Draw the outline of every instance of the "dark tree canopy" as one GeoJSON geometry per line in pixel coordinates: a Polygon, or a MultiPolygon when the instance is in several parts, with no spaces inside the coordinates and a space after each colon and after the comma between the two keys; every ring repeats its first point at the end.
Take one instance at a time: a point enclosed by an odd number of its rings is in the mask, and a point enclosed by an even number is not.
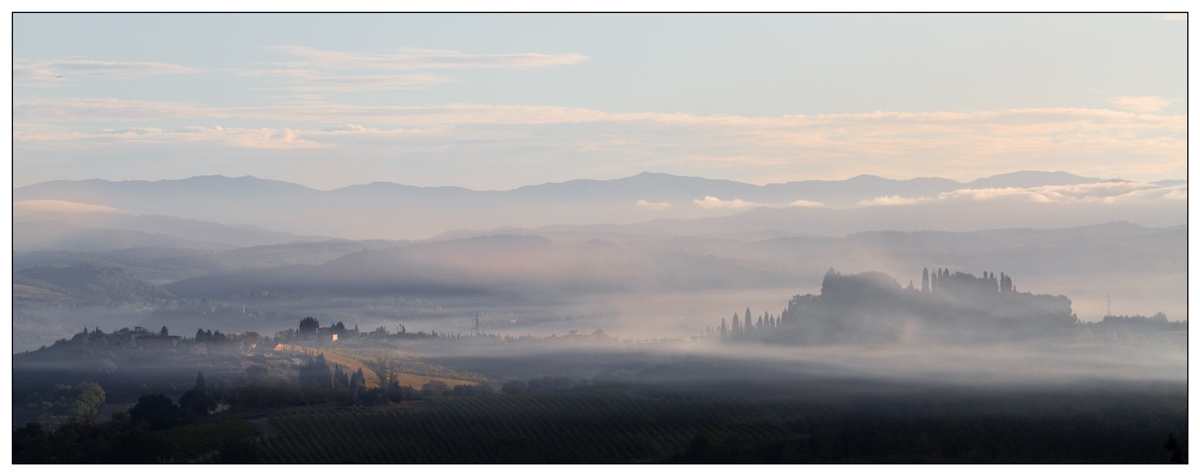
{"type": "Polygon", "coordinates": [[[306,317],[301,320],[298,328],[300,335],[309,334],[317,332],[319,328],[319,322],[315,318],[311,317],[306,317]]]}
{"type": "Polygon", "coordinates": [[[135,422],[143,422],[151,428],[156,429],[166,428],[171,425],[178,413],[179,408],[169,398],[162,394],[152,394],[141,397],[136,405],[128,411],[129,415],[135,422]]]}

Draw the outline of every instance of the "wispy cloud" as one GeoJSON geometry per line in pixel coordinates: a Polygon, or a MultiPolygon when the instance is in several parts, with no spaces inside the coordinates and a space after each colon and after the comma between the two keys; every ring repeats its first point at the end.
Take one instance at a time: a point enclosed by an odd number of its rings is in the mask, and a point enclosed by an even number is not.
{"type": "Polygon", "coordinates": [[[1155,96],[1123,96],[1119,97],[1110,98],[1110,102],[1120,108],[1137,112],[1146,113],[1151,113],[1158,112],[1173,104],[1171,100],[1155,96]]]}
{"type": "Polygon", "coordinates": [[[1028,188],[978,189],[967,189],[939,194],[936,200],[970,200],[974,201],[991,200],[1008,200],[1029,201],[1043,203],[1113,203],[1120,199],[1142,198],[1149,192],[1165,189],[1155,184],[1125,181],[1112,181],[1078,185],[1048,186],[1028,188]]]}
{"type": "Polygon", "coordinates": [[[15,123],[13,126],[12,138],[15,143],[44,142],[57,140],[61,141],[68,140],[81,136],[78,132],[73,132],[62,126],[50,124],[27,124],[15,123]]]}
{"type": "Polygon", "coordinates": [[[1174,187],[1166,193],[1162,195],[1162,199],[1173,200],[1187,200],[1188,195],[1186,185],[1181,187],[1174,187]]]}
{"type": "Polygon", "coordinates": [[[927,198],[907,198],[897,195],[893,195],[891,196],[878,197],[868,200],[863,200],[859,202],[859,205],[866,206],[884,206],[905,205],[909,205],[931,201],[933,199],[927,198]]]}
{"type": "Polygon", "coordinates": [[[818,136],[794,135],[809,133],[834,133],[854,141],[865,137],[908,136],[918,132],[933,135],[960,134],[1000,136],[1049,135],[1086,129],[1090,131],[1109,128],[1186,130],[1186,116],[1154,116],[1099,109],[1022,109],[965,113],[943,112],[921,113],[881,112],[863,114],[795,115],[773,117],[707,116],[678,113],[613,113],[581,108],[545,106],[502,106],[475,104],[450,104],[435,106],[367,106],[329,103],[318,107],[304,106],[231,107],[197,106],[182,103],[135,100],[66,98],[62,99],[14,99],[14,115],[22,122],[45,122],[133,120],[192,117],[232,117],[284,121],[344,122],[348,118],[364,118],[393,124],[556,124],[614,122],[638,122],[697,127],[736,127],[759,134],[750,139],[810,139],[818,136]]]}
{"type": "Polygon", "coordinates": [[[124,213],[124,211],[116,208],[100,205],[57,200],[23,200],[12,202],[14,215],[19,216],[40,213],[124,213]]]}
{"type": "Polygon", "coordinates": [[[336,138],[364,134],[378,136],[393,136],[412,133],[401,129],[385,131],[354,124],[349,124],[317,130],[308,130],[285,128],[234,128],[217,125],[211,126],[187,126],[168,131],[150,127],[129,127],[110,129],[102,129],[89,133],[74,132],[59,126],[39,124],[14,124],[13,141],[28,143],[36,142],[67,147],[72,143],[82,143],[89,147],[125,144],[156,144],[169,146],[194,147],[199,143],[207,142],[242,148],[261,149],[316,148],[345,144],[336,138]],[[334,139],[331,143],[323,143],[322,138],[334,139]]]}
{"type": "MultiPolygon", "coordinates": [[[[372,155],[419,157],[449,171],[512,160],[525,165],[522,170],[558,169],[563,160],[571,160],[573,176],[530,175],[509,169],[488,171],[491,180],[511,173],[511,187],[536,181],[565,180],[580,176],[611,175],[615,169],[631,175],[650,166],[669,173],[716,176],[761,184],[815,178],[838,179],[864,173],[893,177],[936,176],[965,180],[1026,168],[1031,161],[1083,175],[1102,176],[1163,175],[1186,168],[1187,116],[1151,114],[1099,109],[1029,109],[972,112],[886,113],[764,117],[645,113],[616,113],[579,108],[461,104],[430,106],[378,106],[325,103],[255,107],[218,107],[166,102],[107,99],[40,99],[13,100],[14,147],[36,142],[39,155],[70,146],[73,141],[95,139],[96,125],[116,130],[132,126],[166,128],[156,121],[214,123],[263,124],[258,130],[292,130],[296,139],[345,149],[352,160],[373,161],[372,155]],[[364,130],[336,129],[348,125],[362,125],[364,130]]],[[[172,147],[195,147],[194,141],[165,133],[152,134],[167,155],[172,147]]],[[[225,146],[261,147],[262,141],[211,142],[225,146]]]]}
{"type": "Polygon", "coordinates": [[[324,91],[337,92],[346,92],[368,90],[405,89],[414,87],[451,81],[453,81],[449,78],[431,75],[378,75],[374,76],[337,76],[310,78],[306,78],[290,86],[280,88],[287,90],[302,92],[324,91]]]}
{"type": "Polygon", "coordinates": [[[762,206],[757,203],[738,199],[727,201],[720,200],[719,198],[710,196],[705,196],[704,200],[696,199],[693,200],[694,204],[704,209],[723,208],[738,209],[762,206]]]}
{"type": "Polygon", "coordinates": [[[195,147],[199,144],[208,143],[247,149],[298,149],[328,147],[308,137],[321,132],[307,132],[284,128],[278,129],[262,128],[258,129],[192,126],[185,127],[172,131],[163,131],[156,128],[130,127],[115,129],[103,129],[90,134],[69,132],[60,128],[19,124],[14,126],[13,140],[24,142],[38,142],[64,148],[82,148],[93,150],[97,148],[126,145],[135,147],[151,144],[184,147],[195,147]]]}
{"type": "MultiPolygon", "coordinates": [[[[1110,184],[1090,184],[1086,185],[1024,188],[1000,188],[966,189],[943,193],[938,195],[937,200],[960,200],[981,201],[1003,199],[1018,199],[1022,201],[1047,202],[1056,201],[1098,201],[1127,193],[1129,188],[1121,184],[1115,187],[1110,184]]],[[[1143,186],[1156,187],[1149,184],[1137,184],[1143,186]]]]}
{"type": "Polygon", "coordinates": [[[318,50],[313,48],[300,46],[274,46],[266,48],[288,55],[301,58],[300,61],[285,64],[290,67],[323,69],[328,70],[365,70],[380,69],[399,70],[465,68],[533,68],[575,64],[585,60],[586,56],[575,54],[563,54],[559,55],[532,53],[510,54],[468,54],[456,51],[405,49],[394,53],[373,55],[344,52],[318,50]]]}
{"type": "Polygon", "coordinates": [[[576,64],[586,59],[583,55],[571,54],[558,55],[534,53],[508,54],[470,54],[454,51],[406,49],[384,54],[368,54],[321,50],[300,46],[272,46],[267,49],[298,58],[298,61],[277,63],[278,68],[238,72],[239,76],[257,78],[282,84],[274,89],[304,92],[331,92],[338,93],[412,88],[453,81],[449,78],[430,74],[395,75],[391,74],[370,74],[384,71],[477,68],[531,69],[576,64]],[[332,73],[350,70],[364,73],[355,75],[341,75],[332,73]]]}
{"type": "Polygon", "coordinates": [[[319,71],[309,69],[277,69],[273,70],[259,70],[238,72],[239,76],[259,78],[276,81],[282,85],[275,89],[303,92],[345,92],[369,90],[406,89],[414,87],[451,81],[451,78],[427,74],[395,75],[370,75],[348,76],[322,75],[319,71]]]}
{"type": "Polygon", "coordinates": [[[260,78],[304,78],[306,79],[320,77],[321,75],[318,71],[309,69],[270,69],[268,70],[249,70],[237,72],[237,76],[260,78]]]}
{"type": "Polygon", "coordinates": [[[123,79],[130,79],[155,75],[197,73],[201,70],[172,64],[147,62],[114,62],[79,60],[27,61],[13,60],[13,77],[17,80],[52,82],[62,81],[73,75],[84,75],[123,79]]]}
{"type": "Polygon", "coordinates": [[[645,200],[640,200],[636,202],[637,206],[653,210],[657,210],[666,209],[672,207],[672,204],[668,202],[649,202],[645,200]]]}
{"type": "Polygon", "coordinates": [[[328,128],[322,129],[322,131],[327,132],[379,132],[375,129],[369,128],[360,125],[350,124],[328,128]]]}
{"type": "Polygon", "coordinates": [[[97,132],[100,134],[137,134],[141,135],[148,134],[153,134],[162,133],[161,129],[154,128],[132,127],[125,127],[127,128],[113,129],[103,129],[97,132]]]}
{"type": "Polygon", "coordinates": [[[819,202],[804,200],[800,199],[789,203],[787,206],[790,207],[822,207],[826,206],[823,203],[819,202]]]}
{"type": "Polygon", "coordinates": [[[879,197],[861,201],[859,205],[868,206],[909,205],[936,202],[971,201],[1009,201],[1043,203],[1114,203],[1127,200],[1158,199],[1186,199],[1187,186],[1163,187],[1155,184],[1126,181],[1108,181],[1089,184],[1033,187],[1029,188],[1002,188],[964,189],[942,193],[934,197],[922,197],[916,198],[896,196],[879,197]]]}
{"type": "Polygon", "coordinates": [[[219,125],[212,128],[198,127],[189,127],[174,133],[190,142],[206,141],[226,143],[234,146],[258,149],[298,149],[324,147],[328,146],[302,136],[304,132],[286,128],[278,129],[263,128],[259,129],[233,128],[224,128],[219,125]]]}

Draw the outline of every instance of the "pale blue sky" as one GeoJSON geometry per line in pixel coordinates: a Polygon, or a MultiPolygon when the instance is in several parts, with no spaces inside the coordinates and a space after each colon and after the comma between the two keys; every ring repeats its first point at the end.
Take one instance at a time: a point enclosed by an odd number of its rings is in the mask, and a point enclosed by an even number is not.
{"type": "Polygon", "coordinates": [[[14,15],[14,186],[58,178],[161,179],[205,174],[258,175],[326,189],[374,180],[493,189],[578,178],[617,178],[645,170],[762,183],[809,179],[839,179],[862,173],[898,178],[935,175],[964,180],[1022,169],[1065,170],[1083,175],[1153,180],[1184,177],[1186,169],[1186,20],[1165,19],[1163,14],[867,15],[863,14],[521,15],[194,14],[172,15],[22,15],[14,15]]]}

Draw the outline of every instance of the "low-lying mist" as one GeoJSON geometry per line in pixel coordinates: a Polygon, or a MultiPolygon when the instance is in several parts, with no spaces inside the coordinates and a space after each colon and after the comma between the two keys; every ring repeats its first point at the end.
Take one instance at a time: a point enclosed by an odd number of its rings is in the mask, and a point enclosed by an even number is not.
{"type": "Polygon", "coordinates": [[[1099,322],[1111,309],[1113,314],[1165,314],[1172,320],[1186,320],[1186,227],[1148,228],[1124,222],[1065,229],[1012,229],[965,233],[931,232],[871,232],[840,237],[795,237],[750,241],[697,237],[621,242],[516,235],[486,236],[411,244],[396,242],[330,242],[264,246],[223,251],[158,248],[102,252],[44,252],[15,254],[14,303],[22,318],[14,322],[16,351],[32,349],[69,336],[83,327],[113,329],[137,325],[181,332],[200,328],[272,334],[309,315],[365,330],[411,328],[457,333],[473,331],[476,315],[484,332],[502,335],[547,335],[599,329],[628,338],[691,338],[748,307],[756,314],[781,315],[794,295],[819,294],[824,273],[832,267],[844,273],[885,272],[901,286],[920,282],[922,268],[940,268],[977,274],[985,270],[1011,275],[1021,292],[1067,296],[1080,322],[1099,322]]]}

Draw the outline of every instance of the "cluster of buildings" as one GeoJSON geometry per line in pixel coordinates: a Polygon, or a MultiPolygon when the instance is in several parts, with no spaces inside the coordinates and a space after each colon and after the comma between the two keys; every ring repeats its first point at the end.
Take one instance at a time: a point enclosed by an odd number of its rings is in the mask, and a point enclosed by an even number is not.
{"type": "Polygon", "coordinates": [[[181,336],[169,335],[165,325],[159,333],[139,326],[131,330],[124,330],[118,332],[123,339],[128,339],[129,345],[134,348],[145,349],[159,349],[180,347],[181,336]]]}

